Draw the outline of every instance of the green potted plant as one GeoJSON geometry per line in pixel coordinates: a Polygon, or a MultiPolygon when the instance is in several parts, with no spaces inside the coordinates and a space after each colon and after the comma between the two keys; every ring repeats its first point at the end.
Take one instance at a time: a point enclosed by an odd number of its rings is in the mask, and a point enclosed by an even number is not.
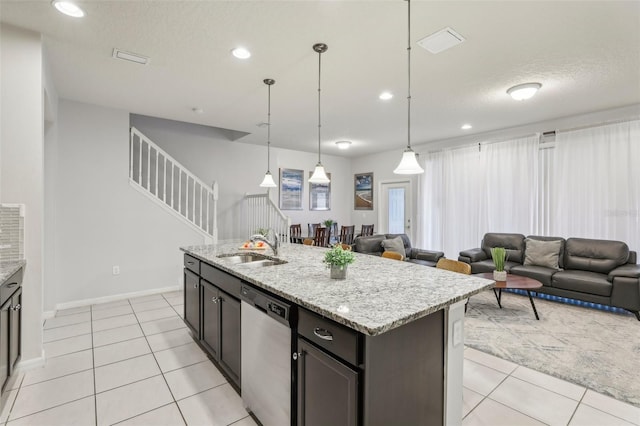
{"type": "Polygon", "coordinates": [[[506,281],[507,274],[504,268],[507,257],[507,252],[505,248],[499,247],[491,248],[491,255],[495,266],[495,270],[493,272],[493,276],[495,281],[506,281]]]}
{"type": "Polygon", "coordinates": [[[341,245],[337,244],[325,253],[324,262],[330,270],[330,275],[331,279],[346,279],[347,266],[355,261],[355,256],[351,251],[343,249],[341,245]]]}

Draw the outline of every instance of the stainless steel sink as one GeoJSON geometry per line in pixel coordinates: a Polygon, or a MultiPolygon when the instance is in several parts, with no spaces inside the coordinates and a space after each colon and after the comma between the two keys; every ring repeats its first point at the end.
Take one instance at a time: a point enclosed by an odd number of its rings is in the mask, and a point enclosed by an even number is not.
{"type": "Polygon", "coordinates": [[[258,267],[273,266],[283,264],[288,262],[286,261],[269,257],[261,254],[255,253],[232,253],[228,254],[221,254],[216,257],[221,258],[228,262],[234,264],[241,264],[254,267],[258,267]]]}

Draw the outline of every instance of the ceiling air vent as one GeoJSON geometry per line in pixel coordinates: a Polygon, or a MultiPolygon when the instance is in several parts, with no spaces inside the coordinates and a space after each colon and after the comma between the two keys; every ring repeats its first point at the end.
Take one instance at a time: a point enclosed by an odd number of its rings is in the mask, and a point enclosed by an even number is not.
{"type": "Polygon", "coordinates": [[[447,27],[416,42],[422,47],[432,53],[436,54],[448,49],[465,41],[465,38],[449,27],[447,27]]]}
{"type": "Polygon", "coordinates": [[[112,57],[118,59],[129,61],[139,64],[146,65],[149,61],[149,57],[143,56],[135,53],[129,52],[124,51],[117,48],[113,49],[112,57]]]}

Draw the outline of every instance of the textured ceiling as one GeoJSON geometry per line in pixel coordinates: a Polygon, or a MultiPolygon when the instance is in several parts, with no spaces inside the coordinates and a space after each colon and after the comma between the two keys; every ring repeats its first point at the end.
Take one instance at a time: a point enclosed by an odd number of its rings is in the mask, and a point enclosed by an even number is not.
{"type": "MultiPolygon", "coordinates": [[[[267,91],[263,78],[275,78],[276,84],[272,88],[272,145],[310,152],[317,150],[317,54],[312,49],[313,43],[324,42],[330,47],[322,57],[322,152],[341,155],[362,155],[406,146],[407,72],[406,44],[407,2],[400,1],[79,1],[88,16],[80,20],[58,14],[48,1],[0,1],[1,21],[42,33],[57,90],[60,97],[127,110],[134,113],[208,125],[250,133],[237,141],[247,143],[266,144],[266,129],[256,124],[266,121],[267,91]],[[144,66],[112,59],[114,47],[151,57],[150,65],[144,66]],[[243,62],[229,55],[231,48],[243,44],[254,54],[243,62]],[[353,141],[350,151],[338,151],[333,143],[344,138],[353,141]],[[396,94],[391,101],[380,101],[377,96],[385,89],[396,94]],[[195,106],[205,111],[199,115],[191,111],[195,106]]],[[[522,125],[555,118],[640,103],[640,2],[604,1],[412,1],[412,143],[417,144],[522,125]],[[418,40],[449,25],[466,38],[466,42],[435,56],[415,44],[418,40]],[[527,102],[515,102],[504,93],[511,85],[533,81],[543,83],[540,93],[527,102]],[[475,127],[466,133],[459,127],[468,122],[475,127]]]]}

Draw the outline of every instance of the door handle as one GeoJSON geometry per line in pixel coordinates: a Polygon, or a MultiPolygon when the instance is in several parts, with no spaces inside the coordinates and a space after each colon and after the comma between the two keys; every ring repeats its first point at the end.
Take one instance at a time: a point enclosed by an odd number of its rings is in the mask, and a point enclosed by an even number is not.
{"type": "Polygon", "coordinates": [[[7,287],[11,288],[16,286],[17,285],[19,284],[17,282],[13,282],[8,284],[7,283],[7,287]]]}
{"type": "Polygon", "coordinates": [[[193,265],[195,263],[192,261],[187,261],[186,263],[189,265],[193,265]]]}
{"type": "Polygon", "coordinates": [[[214,297],[210,300],[214,303],[217,303],[220,299],[221,298],[215,297],[214,297]]]}
{"type": "Polygon", "coordinates": [[[21,305],[19,304],[11,308],[12,310],[17,311],[21,309],[21,305]]]}
{"type": "Polygon", "coordinates": [[[321,339],[329,341],[333,341],[333,336],[331,332],[323,328],[314,328],[313,333],[314,331],[314,336],[315,335],[321,339]]]}

